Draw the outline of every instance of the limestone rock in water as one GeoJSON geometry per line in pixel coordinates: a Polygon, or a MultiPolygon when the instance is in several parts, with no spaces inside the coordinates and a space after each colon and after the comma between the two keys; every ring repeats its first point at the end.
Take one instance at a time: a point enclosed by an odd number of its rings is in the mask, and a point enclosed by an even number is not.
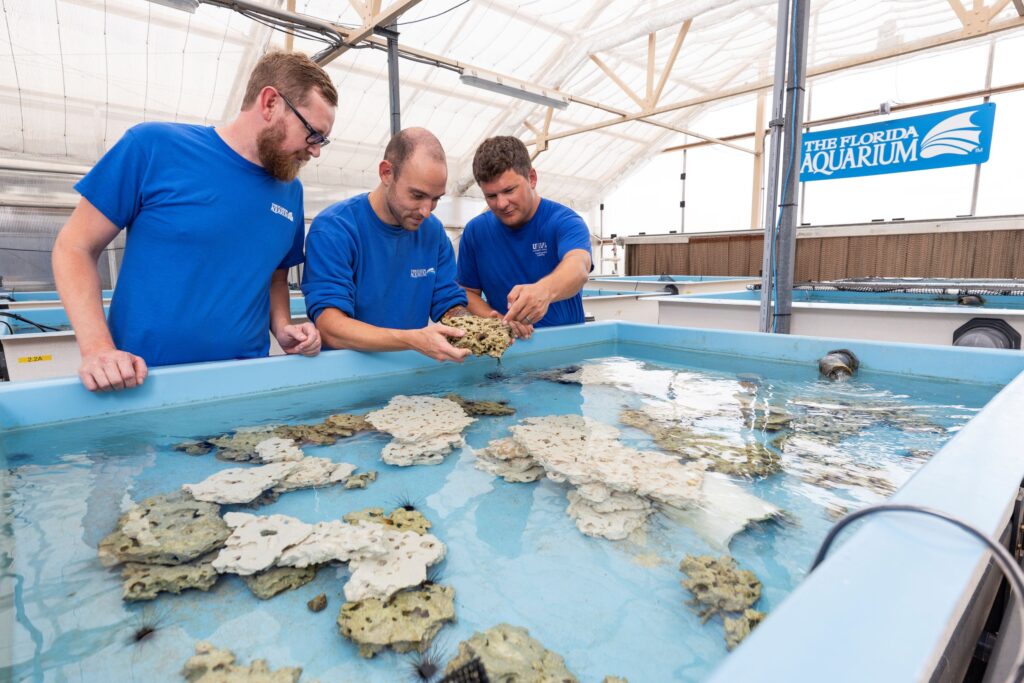
{"type": "Polygon", "coordinates": [[[349,463],[336,463],[326,458],[319,458],[307,457],[295,463],[295,465],[285,476],[272,487],[275,492],[279,493],[306,488],[321,487],[344,481],[350,477],[357,467],[349,463]]]}
{"type": "Polygon", "coordinates": [[[327,598],[325,593],[322,593],[307,602],[308,609],[314,612],[319,612],[326,608],[327,602],[327,598]]]}
{"type": "Polygon", "coordinates": [[[834,398],[824,401],[816,397],[790,399],[790,405],[801,411],[795,415],[792,426],[797,436],[807,436],[835,447],[848,438],[856,436],[869,429],[884,426],[910,433],[922,433],[945,434],[947,430],[916,408],[893,400],[854,400],[834,398]]]}
{"type": "Polygon", "coordinates": [[[122,562],[131,562],[149,564],[176,565],[188,562],[222,546],[230,534],[230,529],[220,516],[218,505],[198,501],[184,493],[177,492],[146,499],[120,517],[117,529],[100,542],[98,552],[101,563],[105,566],[112,566],[122,562]]]}
{"type": "Polygon", "coordinates": [[[736,397],[741,405],[740,413],[745,425],[755,430],[775,432],[790,427],[793,417],[789,412],[782,408],[768,404],[757,405],[752,395],[745,393],[737,393],[736,397]]]}
{"type": "Polygon", "coordinates": [[[241,577],[254,595],[263,600],[269,599],[282,592],[302,586],[312,581],[315,577],[319,565],[313,565],[306,567],[274,567],[255,574],[241,577]]]}
{"type": "Polygon", "coordinates": [[[473,400],[467,399],[455,394],[449,394],[444,397],[445,398],[459,404],[468,415],[475,416],[483,415],[488,416],[502,416],[515,414],[515,409],[508,406],[506,401],[495,401],[473,400]]]}
{"type": "Polygon", "coordinates": [[[373,426],[367,421],[365,415],[360,415],[344,413],[329,415],[323,423],[339,435],[345,432],[353,433],[372,430],[373,426]]]}
{"type": "Polygon", "coordinates": [[[676,458],[654,451],[640,451],[627,447],[618,441],[619,430],[589,418],[575,415],[525,418],[516,426],[510,428],[515,438],[546,471],[548,477],[558,482],[566,481],[575,486],[598,482],[614,492],[629,493],[681,508],[700,502],[704,468],[693,464],[680,464],[676,458]]]}
{"type": "Polygon", "coordinates": [[[581,384],[580,379],[582,371],[582,367],[577,365],[572,365],[561,368],[533,372],[533,376],[541,380],[564,384],[581,384]]]}
{"type": "Polygon", "coordinates": [[[432,525],[430,521],[426,519],[424,515],[417,510],[409,510],[399,507],[392,511],[389,517],[392,526],[396,529],[402,531],[412,531],[423,536],[428,532],[432,525]]]}
{"type": "Polygon", "coordinates": [[[266,490],[273,488],[298,466],[298,462],[281,462],[249,468],[229,468],[212,475],[202,482],[194,484],[186,484],[181,488],[198,500],[226,504],[250,503],[266,490]]]}
{"type": "Polygon", "coordinates": [[[474,633],[468,640],[459,643],[457,655],[447,664],[446,673],[451,673],[475,658],[480,660],[490,680],[505,683],[578,683],[578,679],[568,670],[562,657],[544,648],[542,644],[530,636],[527,629],[502,623],[483,632],[474,633]]]}
{"type": "Polygon", "coordinates": [[[628,493],[608,492],[600,502],[592,501],[580,493],[584,486],[576,490],[567,492],[569,503],[566,512],[576,523],[581,532],[589,536],[606,538],[610,540],[624,540],[634,531],[644,526],[647,519],[654,511],[653,506],[648,500],[628,493]]]}
{"type": "Polygon", "coordinates": [[[344,479],[344,489],[365,489],[369,483],[376,481],[377,477],[377,472],[372,470],[365,473],[356,475],[354,474],[349,476],[344,479]]]}
{"type": "Polygon", "coordinates": [[[762,612],[751,609],[746,609],[741,616],[734,618],[726,616],[723,620],[727,649],[732,650],[749,634],[751,630],[763,621],[766,615],[762,612]]]}
{"type": "Polygon", "coordinates": [[[666,451],[678,453],[691,460],[696,460],[706,464],[708,470],[740,476],[763,477],[781,471],[780,456],[758,442],[737,444],[722,436],[708,433],[698,433],[686,427],[664,424],[643,410],[623,410],[620,415],[620,422],[646,432],[652,436],[656,445],[666,451]]]}
{"type": "Polygon", "coordinates": [[[304,458],[304,454],[295,441],[290,438],[273,437],[269,439],[262,441],[255,446],[255,450],[258,462],[265,464],[288,461],[296,461],[304,458]]]}
{"type": "Polygon", "coordinates": [[[732,557],[724,556],[717,559],[710,556],[700,556],[686,555],[680,564],[680,570],[689,577],[681,583],[694,597],[693,603],[699,608],[698,614],[704,622],[713,615],[728,612],[742,612],[756,603],[760,596],[761,584],[752,571],[739,569],[732,557]]]}
{"type": "Polygon", "coordinates": [[[385,514],[383,508],[374,507],[348,513],[343,516],[343,520],[351,524],[355,524],[359,522],[371,522],[383,525],[391,526],[390,516],[385,514]]]}
{"type": "Polygon", "coordinates": [[[206,441],[188,440],[174,445],[172,450],[183,452],[187,454],[196,456],[201,455],[205,455],[215,448],[213,445],[206,441]]]}
{"type": "Polygon", "coordinates": [[[629,683],[628,679],[620,677],[614,676],[606,676],[602,681],[602,683],[629,683]]]}
{"type": "Polygon", "coordinates": [[[508,482],[516,483],[536,481],[544,476],[544,468],[538,465],[529,454],[527,450],[513,438],[507,437],[491,441],[486,447],[475,452],[476,460],[475,464],[476,468],[504,478],[508,482]]]}
{"type": "Polygon", "coordinates": [[[894,478],[910,476],[905,472],[887,468],[855,458],[825,442],[802,435],[792,437],[785,442],[783,451],[788,472],[808,483],[825,488],[860,489],[872,492],[882,498],[886,498],[896,491],[900,482],[894,478]]]}
{"type": "Polygon", "coordinates": [[[122,570],[123,589],[122,598],[126,601],[138,601],[154,599],[160,591],[178,594],[183,590],[192,588],[206,591],[214,585],[220,576],[211,563],[215,554],[211,554],[194,562],[173,566],[131,563],[125,564],[122,570]]]}
{"type": "Polygon", "coordinates": [[[283,515],[275,515],[260,517],[245,513],[231,512],[224,515],[224,520],[233,530],[225,545],[213,562],[213,566],[221,573],[234,573],[244,576],[253,574],[273,566],[284,550],[299,543],[313,532],[313,526],[283,515]]]}
{"type": "Polygon", "coordinates": [[[702,489],[703,499],[701,504],[681,510],[666,506],[661,510],[672,519],[691,528],[715,549],[726,550],[733,536],[747,527],[751,522],[779,518],[784,514],[778,507],[751,494],[724,475],[716,473],[706,473],[702,489]]]}
{"type": "Polygon", "coordinates": [[[398,466],[425,465],[441,463],[446,455],[456,448],[460,448],[465,445],[465,441],[461,434],[444,434],[439,436],[412,443],[405,443],[395,440],[386,445],[382,451],[380,459],[387,464],[398,466]]]}
{"type": "Polygon", "coordinates": [[[260,426],[236,429],[233,433],[223,435],[209,439],[207,442],[218,449],[216,457],[223,460],[246,462],[257,459],[256,447],[260,443],[276,436],[275,426],[260,426]]]}
{"type": "Polygon", "coordinates": [[[444,623],[455,621],[454,600],[454,590],[450,587],[432,584],[396,593],[386,600],[370,599],[345,603],[341,608],[337,621],[341,634],[358,645],[362,657],[371,658],[388,646],[396,652],[425,651],[444,623]]]}
{"type": "Polygon", "coordinates": [[[371,522],[403,531],[413,531],[421,535],[426,534],[432,526],[431,522],[424,517],[418,510],[409,510],[399,507],[386,516],[382,508],[368,508],[346,514],[343,519],[349,523],[354,524],[360,521],[371,522]]]}
{"type": "Polygon", "coordinates": [[[384,532],[388,547],[387,553],[377,557],[365,559],[353,559],[348,563],[351,575],[344,588],[346,599],[351,602],[373,598],[386,599],[398,591],[421,584],[427,579],[426,568],[443,560],[446,550],[445,545],[431,534],[420,535],[413,531],[402,531],[386,528],[384,532]]]}
{"type": "Polygon", "coordinates": [[[181,673],[189,683],[298,683],[303,669],[299,667],[284,667],[274,671],[269,669],[265,660],[257,659],[248,667],[236,664],[234,654],[228,650],[219,649],[206,642],[198,642],[195,646],[195,655],[187,661],[181,673]]]}
{"type": "Polygon", "coordinates": [[[300,541],[284,550],[277,560],[279,566],[303,567],[335,561],[346,562],[356,558],[369,558],[385,556],[388,552],[387,539],[381,526],[364,522],[348,524],[337,520],[315,523],[310,534],[300,541]]]}
{"type": "Polygon", "coordinates": [[[338,438],[346,438],[357,432],[372,429],[363,416],[350,414],[337,414],[330,416],[321,423],[304,425],[285,425],[275,428],[275,433],[282,438],[292,439],[299,443],[307,443],[319,445],[330,445],[335,443],[338,438]]]}
{"type": "Polygon", "coordinates": [[[367,414],[366,418],[377,430],[389,433],[398,441],[404,443],[413,443],[445,434],[458,433],[474,422],[457,403],[446,399],[427,396],[409,396],[399,395],[392,398],[385,408],[367,414]]]}
{"type": "Polygon", "coordinates": [[[499,359],[511,345],[513,340],[509,326],[505,324],[498,318],[487,318],[471,315],[465,316],[449,316],[442,319],[441,324],[467,331],[464,336],[450,342],[457,348],[469,349],[473,355],[481,356],[488,355],[499,359]]]}
{"type": "Polygon", "coordinates": [[[417,464],[436,464],[442,461],[444,456],[454,448],[465,444],[460,432],[475,421],[456,403],[450,400],[426,396],[400,396],[393,397],[385,408],[367,414],[366,419],[376,429],[390,434],[395,438],[382,450],[382,458],[386,463],[401,466],[417,464]]]}

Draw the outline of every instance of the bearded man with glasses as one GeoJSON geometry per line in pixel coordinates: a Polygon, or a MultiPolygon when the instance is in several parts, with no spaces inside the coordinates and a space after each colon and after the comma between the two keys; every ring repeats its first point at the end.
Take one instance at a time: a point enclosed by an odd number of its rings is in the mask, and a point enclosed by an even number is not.
{"type": "Polygon", "coordinates": [[[302,184],[296,179],[301,167],[327,143],[339,97],[327,74],[305,55],[272,51],[260,59],[250,76],[239,115],[227,125],[215,127],[167,123],[144,123],[131,127],[76,186],[83,197],[58,236],[52,255],[55,280],[81,350],[80,378],[88,390],[115,390],[142,385],[149,366],[267,356],[269,352],[269,330],[286,353],[314,355],[320,351],[320,336],[313,324],[291,325],[287,270],[303,261],[304,221],[302,184]],[[103,315],[97,258],[123,227],[128,229],[123,260],[110,308],[109,326],[103,315]]]}

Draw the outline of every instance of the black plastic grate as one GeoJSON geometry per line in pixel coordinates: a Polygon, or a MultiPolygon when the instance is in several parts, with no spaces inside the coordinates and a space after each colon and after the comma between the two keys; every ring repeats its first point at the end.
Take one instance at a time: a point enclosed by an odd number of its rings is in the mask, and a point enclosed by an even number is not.
{"type": "Polygon", "coordinates": [[[489,683],[489,679],[483,665],[479,659],[475,658],[445,676],[439,683],[489,683]]]}

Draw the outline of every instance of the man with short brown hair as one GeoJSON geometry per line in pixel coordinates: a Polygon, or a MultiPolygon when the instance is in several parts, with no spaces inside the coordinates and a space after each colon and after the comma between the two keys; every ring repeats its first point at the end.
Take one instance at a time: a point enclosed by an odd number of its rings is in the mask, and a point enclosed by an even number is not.
{"type": "Polygon", "coordinates": [[[474,176],[490,209],[468,222],[460,240],[457,279],[467,294],[469,311],[478,316],[499,317],[512,326],[514,334],[528,339],[535,327],[557,326],[584,322],[581,291],[592,267],[589,230],[581,217],[569,208],[540,196],[536,191],[537,177],[525,145],[515,137],[500,136],[486,139],[475,152],[473,163],[474,176]]]}
{"type": "Polygon", "coordinates": [[[464,336],[464,331],[433,322],[447,315],[465,314],[466,296],[455,281],[454,251],[440,221],[430,214],[446,191],[447,167],[444,151],[436,137],[420,127],[401,131],[390,139],[378,169],[380,182],[372,192],[343,200],[322,211],[313,221],[307,241],[306,260],[302,286],[310,320],[314,320],[327,346],[365,351],[414,350],[436,360],[462,362],[470,350],[456,348],[447,340],[464,336]]]}
{"type": "Polygon", "coordinates": [[[133,126],[75,187],[83,196],[59,235],[53,250],[53,267],[58,290],[75,332],[82,356],[80,379],[90,391],[134,387],[144,382],[149,366],[266,356],[269,350],[268,327],[286,353],[316,355],[321,341],[313,324],[291,325],[287,270],[303,260],[303,189],[296,177],[301,167],[325,145],[334,121],[338,94],[324,71],[303,54],[273,52],[263,56],[252,72],[240,113],[231,123],[218,127],[153,122],[133,126]],[[110,308],[109,328],[103,314],[97,258],[122,228],[129,228],[122,266],[110,308]]]}

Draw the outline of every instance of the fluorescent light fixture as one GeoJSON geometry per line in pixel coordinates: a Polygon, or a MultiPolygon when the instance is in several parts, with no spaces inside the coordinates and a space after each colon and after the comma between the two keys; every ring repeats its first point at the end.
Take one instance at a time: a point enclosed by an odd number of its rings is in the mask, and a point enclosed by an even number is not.
{"type": "Polygon", "coordinates": [[[568,98],[561,94],[503,76],[473,69],[466,69],[460,76],[460,81],[468,85],[542,105],[562,109],[566,109],[569,103],[568,98]]]}
{"type": "Polygon", "coordinates": [[[195,13],[200,3],[200,0],[148,0],[153,3],[157,4],[191,13],[195,13]]]}

